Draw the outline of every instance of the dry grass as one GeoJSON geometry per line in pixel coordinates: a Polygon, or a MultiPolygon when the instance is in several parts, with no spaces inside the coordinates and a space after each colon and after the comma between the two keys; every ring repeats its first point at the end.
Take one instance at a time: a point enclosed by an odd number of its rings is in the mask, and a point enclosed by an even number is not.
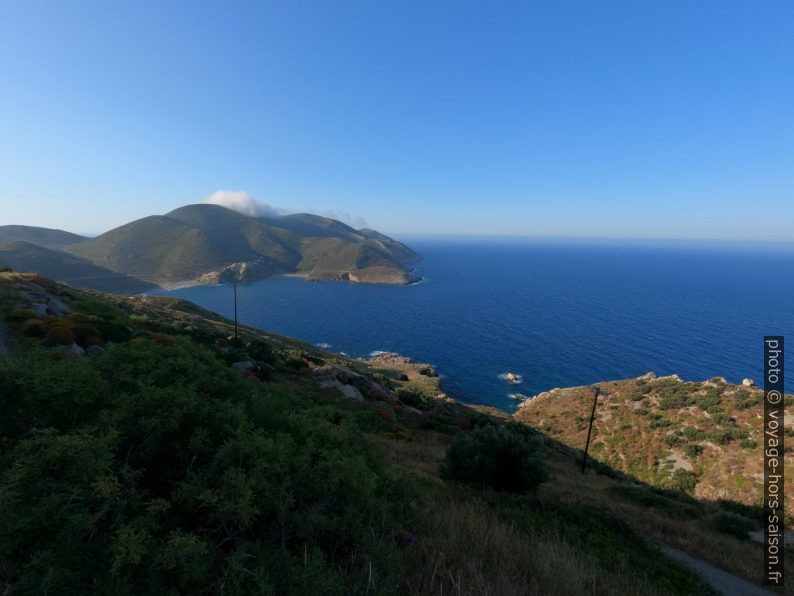
{"type": "Polygon", "coordinates": [[[415,547],[409,554],[404,579],[404,589],[409,594],[446,594],[492,596],[548,594],[664,594],[657,587],[642,578],[636,569],[629,568],[625,561],[616,561],[612,569],[607,570],[588,553],[555,537],[529,533],[501,520],[491,511],[468,502],[440,499],[428,506],[429,532],[419,538],[415,547]]]}
{"type": "Polygon", "coordinates": [[[586,501],[590,505],[595,504],[615,512],[637,532],[659,544],[664,544],[681,550],[757,584],[761,584],[763,580],[763,551],[761,545],[753,542],[742,541],[727,535],[708,531],[701,528],[695,520],[678,518],[663,511],[626,502],[608,492],[615,483],[612,479],[591,473],[582,477],[577,466],[570,462],[557,460],[552,462],[551,481],[542,487],[545,496],[574,507],[586,501]]]}
{"type": "MultiPolygon", "coordinates": [[[[406,565],[402,576],[403,590],[409,594],[505,595],[560,594],[662,594],[669,593],[658,586],[658,577],[646,577],[644,568],[638,568],[629,551],[615,552],[607,565],[586,545],[561,537],[548,528],[535,527],[530,523],[515,524],[485,502],[441,485],[437,477],[438,469],[451,438],[443,433],[415,430],[413,442],[407,442],[381,437],[377,440],[389,465],[415,471],[441,490],[431,491],[433,497],[424,504],[420,517],[423,527],[415,544],[407,552],[406,565]]],[[[614,480],[588,474],[584,488],[570,463],[555,459],[550,462],[552,480],[544,486],[538,499],[561,502],[572,508],[584,503],[593,505],[592,497],[607,510],[614,511],[620,507],[604,492],[614,480]]]]}

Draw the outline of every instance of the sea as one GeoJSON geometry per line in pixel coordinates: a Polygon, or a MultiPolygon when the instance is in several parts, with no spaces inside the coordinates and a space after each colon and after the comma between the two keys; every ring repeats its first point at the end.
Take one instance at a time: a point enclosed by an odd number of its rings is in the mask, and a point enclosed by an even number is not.
{"type": "MultiPolygon", "coordinates": [[[[276,277],[238,285],[238,319],[242,323],[292,337],[354,357],[365,357],[377,351],[395,352],[435,365],[443,378],[443,391],[459,400],[513,411],[521,399],[553,388],[635,377],[652,371],[659,375],[677,374],[687,381],[700,381],[719,375],[736,384],[746,378],[762,382],[764,336],[788,336],[790,354],[794,354],[794,248],[783,246],[716,243],[490,239],[451,239],[403,238],[425,258],[415,266],[423,281],[409,286],[385,286],[332,282],[311,282],[295,277],[276,277]],[[509,382],[507,373],[514,373],[516,382],[509,382]]],[[[186,287],[170,292],[230,318],[233,314],[233,289],[228,285],[186,287]]],[[[785,389],[794,393],[794,368],[789,367],[785,389]]]]}

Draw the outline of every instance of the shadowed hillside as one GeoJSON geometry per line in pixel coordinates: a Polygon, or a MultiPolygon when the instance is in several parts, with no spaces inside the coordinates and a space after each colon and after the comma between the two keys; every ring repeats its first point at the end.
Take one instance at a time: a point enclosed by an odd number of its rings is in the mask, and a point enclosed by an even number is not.
{"type": "Polygon", "coordinates": [[[60,230],[29,226],[15,225],[0,226],[0,244],[9,243],[20,241],[33,243],[47,248],[56,249],[62,249],[69,245],[84,241],[86,237],[60,230]]]}
{"type": "Polygon", "coordinates": [[[59,280],[73,286],[120,294],[134,294],[156,289],[156,285],[98,266],[85,259],[63,251],[51,249],[28,242],[18,241],[7,244],[0,244],[0,267],[8,267],[19,270],[31,270],[59,280]]]}

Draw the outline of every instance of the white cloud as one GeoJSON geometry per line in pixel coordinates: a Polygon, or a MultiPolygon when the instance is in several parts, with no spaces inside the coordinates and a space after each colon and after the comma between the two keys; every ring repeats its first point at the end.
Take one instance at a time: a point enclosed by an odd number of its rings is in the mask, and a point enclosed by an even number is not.
{"type": "MultiPolygon", "coordinates": [[[[275,207],[256,199],[245,190],[218,190],[207,197],[204,202],[222,206],[248,216],[255,217],[274,217],[297,212],[293,210],[275,207]]],[[[352,217],[349,213],[338,211],[328,211],[321,214],[325,217],[332,218],[358,229],[367,227],[366,219],[359,217],[352,217]]],[[[312,210],[305,210],[309,213],[317,213],[312,210]]]]}
{"type": "Polygon", "coordinates": [[[340,211],[327,211],[321,214],[322,216],[337,220],[356,229],[359,229],[368,227],[366,219],[359,217],[353,217],[348,213],[340,211]]]}
{"type": "Polygon", "coordinates": [[[282,215],[292,212],[285,209],[273,207],[252,197],[248,192],[241,190],[220,190],[213,193],[205,199],[205,203],[219,205],[251,217],[276,216],[282,215]]]}

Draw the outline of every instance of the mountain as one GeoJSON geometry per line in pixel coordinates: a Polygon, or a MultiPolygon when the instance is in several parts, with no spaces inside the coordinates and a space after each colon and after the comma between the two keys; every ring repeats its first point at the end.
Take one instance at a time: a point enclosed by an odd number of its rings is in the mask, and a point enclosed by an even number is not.
{"type": "Polygon", "coordinates": [[[133,294],[155,289],[156,285],[100,267],[87,260],[66,252],[49,248],[25,241],[16,241],[5,244],[0,243],[0,267],[7,267],[20,271],[34,271],[42,275],[57,279],[69,285],[106,292],[126,294],[133,294]]]}
{"type": "Polygon", "coordinates": [[[37,227],[17,225],[0,226],[0,244],[5,244],[18,241],[30,242],[47,248],[56,249],[62,249],[69,245],[84,241],[86,237],[60,230],[37,227]]]}
{"type": "Polygon", "coordinates": [[[419,280],[410,267],[422,257],[402,243],[370,229],[357,230],[339,221],[306,213],[264,218],[250,217],[218,205],[196,204],[182,207],[164,215],[149,216],[123,225],[94,238],[89,238],[63,231],[25,226],[0,226],[0,245],[7,245],[2,253],[7,262],[0,265],[40,273],[69,284],[116,293],[141,292],[161,286],[167,287],[187,283],[216,283],[228,281],[251,281],[275,274],[299,274],[311,280],[341,280],[359,283],[408,284],[419,280]]]}
{"type": "MultiPolygon", "coordinates": [[[[758,387],[734,385],[719,377],[702,382],[684,382],[678,376],[657,377],[651,373],[635,379],[595,383],[601,393],[598,397],[589,454],[596,460],[654,486],[683,490],[700,499],[709,500],[727,499],[747,505],[756,505],[762,498],[764,477],[762,450],[763,393],[758,387]]],[[[582,449],[586,440],[594,394],[593,387],[576,387],[546,392],[524,401],[514,415],[515,419],[539,429],[550,437],[572,447],[582,449]]],[[[786,406],[794,405],[794,396],[786,395],[786,406]]],[[[785,419],[790,420],[794,412],[787,407],[785,419]]]]}
{"type": "Polygon", "coordinates": [[[310,279],[334,279],[368,283],[406,284],[418,280],[408,266],[420,258],[418,254],[399,242],[370,230],[358,231],[338,221],[308,214],[297,214],[274,218],[253,218],[217,205],[198,204],[179,208],[163,216],[150,216],[121,226],[99,236],[68,245],[67,250],[107,269],[163,285],[188,282],[213,283],[235,279],[241,281],[254,280],[276,273],[299,273],[310,279]]]}
{"type": "MultiPolygon", "coordinates": [[[[183,300],[156,296],[114,296],[67,287],[34,274],[0,271],[0,489],[4,514],[0,518],[0,583],[8,593],[41,593],[56,585],[61,593],[232,593],[533,595],[540,594],[713,594],[698,575],[669,556],[671,547],[720,570],[734,588],[744,579],[760,585],[763,569],[763,548],[749,540],[748,530],[760,528],[760,510],[732,501],[700,500],[678,489],[659,489],[596,460],[582,475],[579,450],[559,441],[542,420],[535,427],[511,422],[507,413],[463,405],[443,394],[431,367],[386,353],[366,361],[328,352],[295,340],[240,325],[236,341],[232,322],[183,300]]],[[[610,396],[637,388],[645,400],[679,400],[668,379],[645,379],[651,390],[635,380],[598,384],[610,396]]],[[[541,396],[521,409],[544,409],[552,422],[569,416],[588,395],[582,388],[559,391],[560,411],[551,411],[552,396],[541,396]]],[[[606,399],[599,420],[622,408],[606,399]]],[[[680,430],[668,407],[668,433],[680,430]]],[[[604,426],[596,439],[611,444],[604,426]]],[[[712,399],[701,391],[686,394],[712,399]]]]}

